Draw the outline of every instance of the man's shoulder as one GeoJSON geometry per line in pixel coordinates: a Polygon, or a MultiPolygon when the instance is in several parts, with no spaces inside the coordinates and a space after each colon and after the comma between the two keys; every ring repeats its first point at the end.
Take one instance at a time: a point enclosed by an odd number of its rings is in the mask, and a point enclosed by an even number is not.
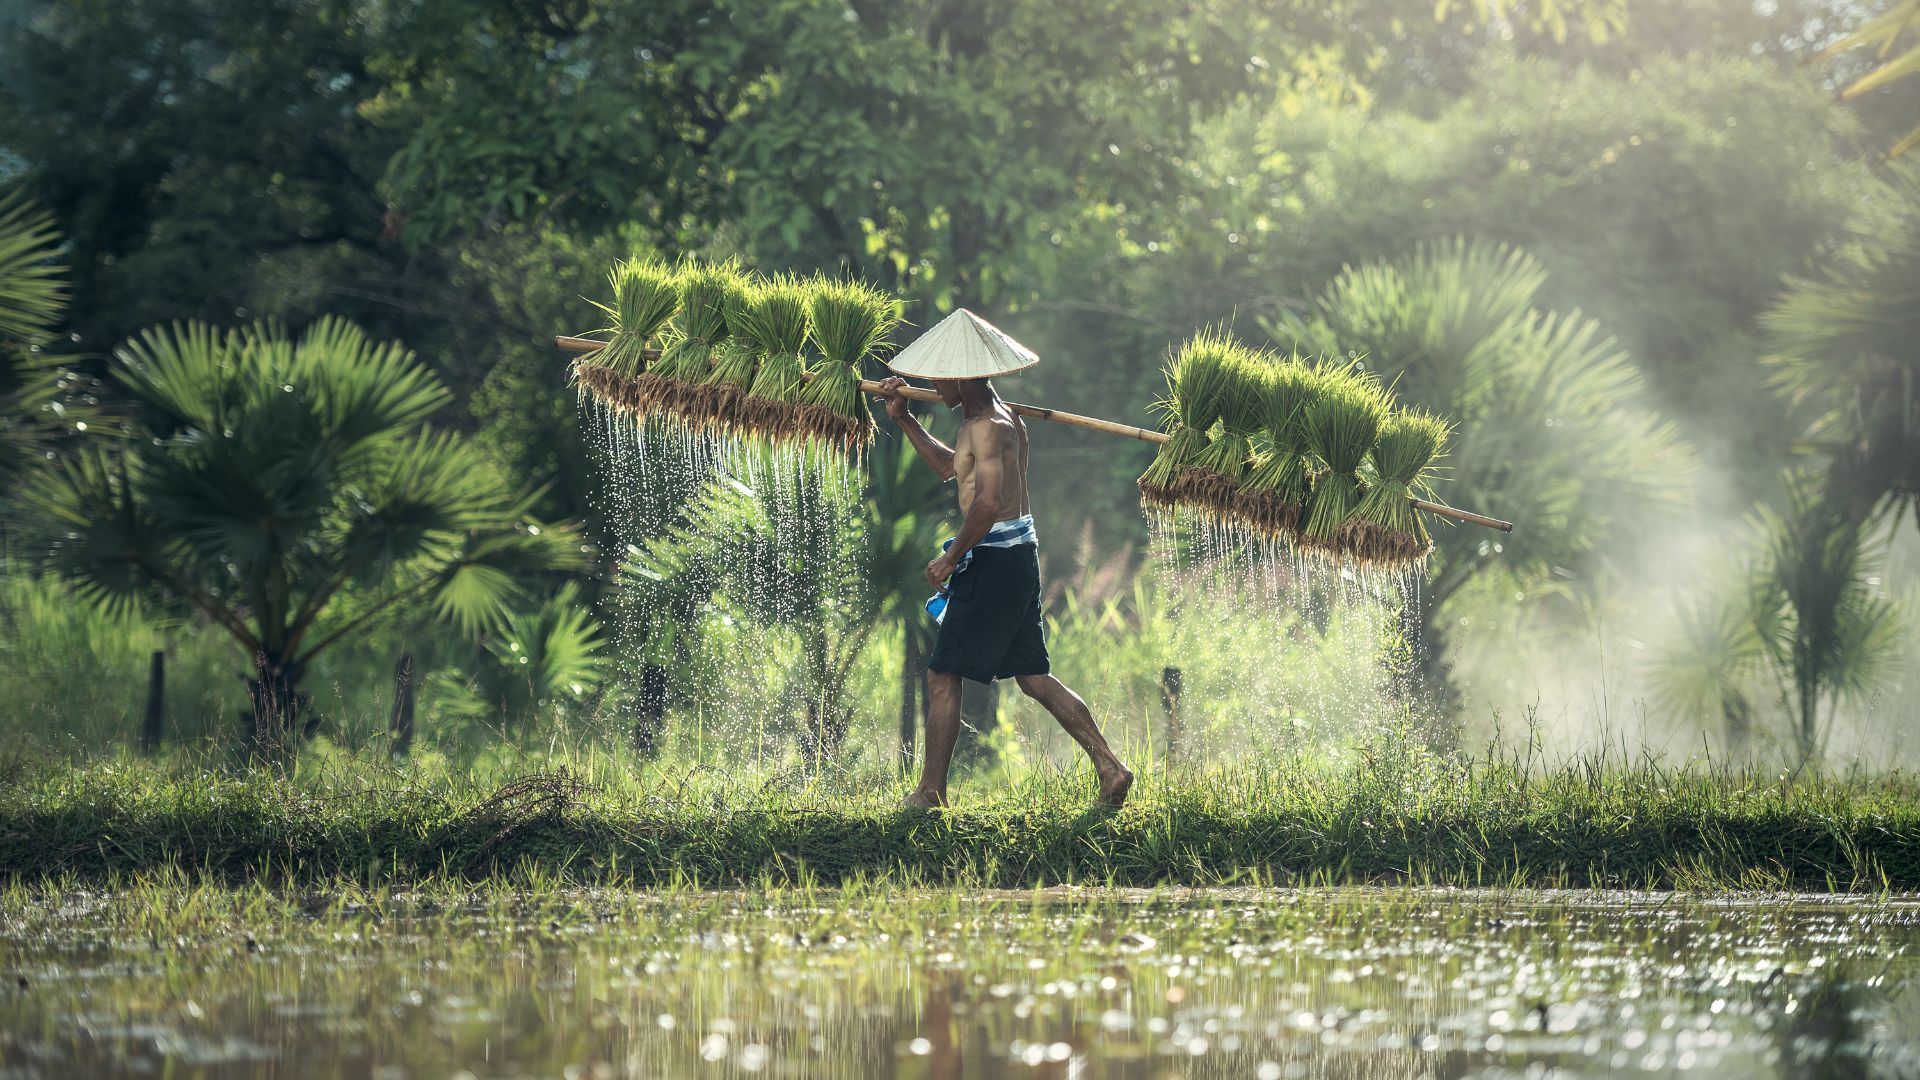
{"type": "Polygon", "coordinates": [[[976,437],[998,441],[1012,436],[1016,430],[1012,419],[992,413],[985,413],[978,416],[966,418],[962,421],[961,434],[967,437],[976,437]]]}

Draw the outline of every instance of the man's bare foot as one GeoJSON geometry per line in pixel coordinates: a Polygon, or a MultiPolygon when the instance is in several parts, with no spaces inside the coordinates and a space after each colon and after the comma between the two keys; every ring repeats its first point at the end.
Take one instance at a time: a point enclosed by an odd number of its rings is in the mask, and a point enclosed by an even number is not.
{"type": "Polygon", "coordinates": [[[917,789],[904,800],[904,807],[911,809],[944,809],[946,805],[946,800],[943,792],[931,792],[917,789]]]}
{"type": "Polygon", "coordinates": [[[1135,775],[1123,766],[1117,766],[1114,772],[1100,776],[1098,801],[1100,806],[1110,809],[1119,809],[1127,800],[1135,775]]]}

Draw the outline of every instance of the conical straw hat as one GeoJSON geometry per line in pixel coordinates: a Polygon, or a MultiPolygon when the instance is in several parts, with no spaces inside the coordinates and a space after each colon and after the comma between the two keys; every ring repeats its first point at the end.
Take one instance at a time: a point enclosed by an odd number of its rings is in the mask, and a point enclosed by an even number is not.
{"type": "Polygon", "coordinates": [[[956,310],[893,357],[887,364],[897,374],[935,380],[956,380],[993,377],[1018,372],[1039,363],[1037,355],[985,320],[962,307],[956,310]]]}

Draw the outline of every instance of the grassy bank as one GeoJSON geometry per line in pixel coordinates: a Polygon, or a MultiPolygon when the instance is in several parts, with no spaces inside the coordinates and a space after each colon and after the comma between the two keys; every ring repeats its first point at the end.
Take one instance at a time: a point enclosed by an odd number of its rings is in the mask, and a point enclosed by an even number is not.
{"type": "Polygon", "coordinates": [[[1341,760],[1284,757],[1264,766],[1143,774],[1131,805],[1114,816],[1089,811],[1090,777],[1039,770],[956,782],[954,810],[934,816],[894,808],[905,787],[886,775],[751,777],[585,756],[471,773],[427,765],[399,768],[361,758],[318,758],[287,775],[121,760],[83,766],[16,760],[0,780],[0,880],[108,883],[162,870],[213,880],[358,880],[380,884],[517,875],[547,881],[716,886],[858,879],[984,885],[1430,882],[1461,885],[1689,888],[1920,889],[1920,788],[1902,775],[1848,781],[1702,768],[1576,766],[1547,770],[1510,760],[1475,760],[1372,747],[1341,760]]]}

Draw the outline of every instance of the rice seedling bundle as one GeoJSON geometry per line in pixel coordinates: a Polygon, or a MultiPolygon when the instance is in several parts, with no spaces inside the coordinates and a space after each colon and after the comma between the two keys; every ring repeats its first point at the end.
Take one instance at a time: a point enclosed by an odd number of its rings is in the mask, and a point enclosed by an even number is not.
{"type": "Polygon", "coordinates": [[[1318,368],[1318,388],[1302,414],[1307,445],[1326,467],[1316,478],[1306,507],[1299,541],[1305,546],[1338,554],[1342,553],[1341,530],[1354,515],[1363,494],[1360,472],[1391,410],[1378,381],[1351,363],[1318,368]]]}
{"type": "Polygon", "coordinates": [[[1222,519],[1236,519],[1240,516],[1241,490],[1253,452],[1252,439],[1264,424],[1267,389],[1271,366],[1263,356],[1243,346],[1235,346],[1223,368],[1224,380],[1218,402],[1219,421],[1209,431],[1209,440],[1175,481],[1176,498],[1184,504],[1222,519]]]}
{"type": "Polygon", "coordinates": [[[1374,482],[1356,509],[1342,546],[1360,562],[1398,567],[1422,560],[1432,548],[1431,538],[1410,500],[1431,496],[1430,477],[1435,462],[1443,455],[1453,430],[1448,422],[1422,409],[1401,409],[1393,413],[1383,426],[1372,452],[1374,482]]]}
{"type": "Polygon", "coordinates": [[[804,282],[785,274],[763,281],[742,313],[740,334],[758,356],[759,366],[740,405],[739,422],[747,430],[777,438],[790,437],[798,431],[798,397],[806,381],[805,349],[810,336],[811,291],[804,282]]]}
{"type": "Polygon", "coordinates": [[[654,405],[694,428],[714,427],[714,418],[708,410],[715,399],[701,389],[709,375],[717,348],[728,339],[731,323],[744,303],[748,284],[736,263],[729,261],[721,264],[689,263],[682,266],[679,276],[681,307],[661,356],[649,373],[655,380],[649,390],[654,405]]]}
{"type": "Polygon", "coordinates": [[[1308,466],[1304,412],[1317,391],[1318,379],[1314,372],[1298,355],[1273,358],[1266,380],[1262,432],[1256,442],[1256,456],[1239,493],[1237,518],[1267,537],[1294,539],[1300,529],[1302,509],[1310,492],[1311,472],[1308,466]]]}
{"type": "Polygon", "coordinates": [[[1170,421],[1170,441],[1163,445],[1137,483],[1145,502],[1171,509],[1184,503],[1179,483],[1208,448],[1208,432],[1220,420],[1225,399],[1234,383],[1233,369],[1240,361],[1244,348],[1216,327],[1201,331],[1170,355],[1165,369],[1169,396],[1158,405],[1170,421]]]}
{"type": "MultiPolygon", "coordinates": [[[[741,434],[753,432],[750,391],[756,379],[762,355],[766,352],[755,337],[754,328],[762,324],[759,312],[768,302],[772,287],[768,282],[749,282],[727,309],[728,337],[714,351],[714,365],[702,383],[698,410],[710,426],[741,434]]],[[[804,319],[798,324],[799,344],[792,346],[796,354],[804,345],[806,327],[804,319]]],[[[774,336],[790,336],[777,332],[774,336]]],[[[775,328],[782,331],[792,328],[775,328]]]]}
{"type": "Polygon", "coordinates": [[[614,300],[612,306],[593,302],[612,318],[611,336],[605,346],[580,358],[574,366],[575,376],[583,389],[628,412],[643,412],[650,404],[642,398],[643,384],[637,380],[645,372],[647,349],[681,305],[675,273],[660,259],[633,258],[617,263],[608,274],[614,300]]]}
{"type": "Polygon", "coordinates": [[[854,449],[870,444],[875,426],[859,386],[861,364],[877,351],[901,318],[897,302],[884,292],[856,281],[819,280],[812,285],[810,307],[812,338],[822,357],[811,371],[812,378],[799,390],[795,432],[810,440],[854,449]]]}

